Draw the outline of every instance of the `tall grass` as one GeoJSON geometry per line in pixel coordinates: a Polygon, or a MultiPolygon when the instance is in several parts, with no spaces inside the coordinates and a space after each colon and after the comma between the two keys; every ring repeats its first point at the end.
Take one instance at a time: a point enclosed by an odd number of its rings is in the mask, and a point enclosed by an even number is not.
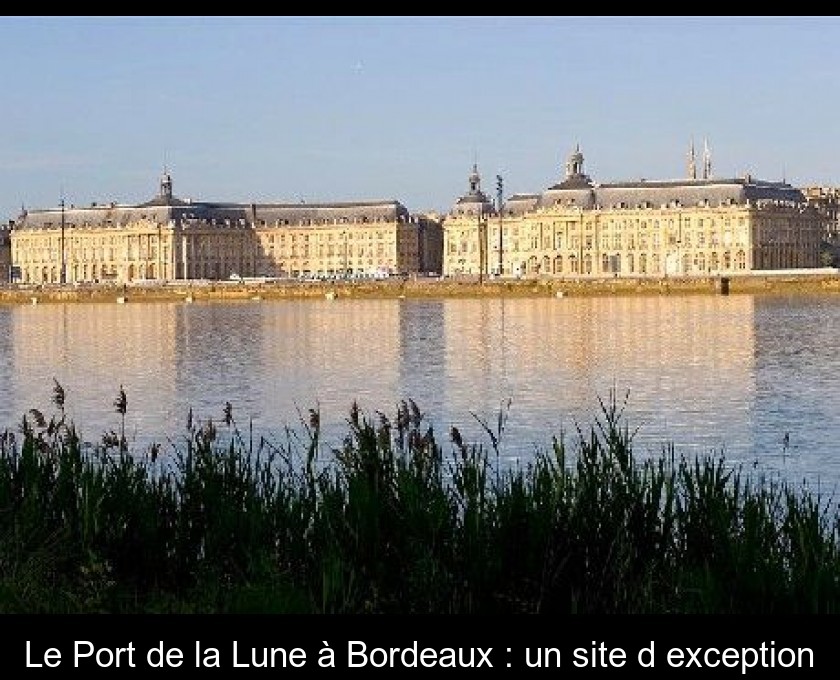
{"type": "Polygon", "coordinates": [[[497,445],[505,425],[501,415],[495,432],[485,425],[490,445],[464,443],[457,427],[448,432],[444,446],[412,400],[399,402],[392,417],[350,408],[345,439],[326,462],[319,459],[320,417],[314,409],[303,422],[305,438],[272,443],[239,430],[229,403],[220,422],[187,420],[186,433],[167,450],[129,451],[122,424],[127,402],[122,391],[114,405],[120,417],[120,433],[107,433],[99,444],[86,446],[64,414],[64,394],[57,383],[51,420],[35,409],[26,414],[19,428],[0,435],[0,612],[154,612],[645,613],[678,612],[731,613],[834,612],[840,610],[838,516],[832,505],[804,490],[751,478],[719,457],[685,459],[669,448],[657,459],[637,460],[632,451],[633,435],[614,396],[602,404],[590,427],[552,438],[552,445],[519,467],[501,467],[497,445]]]}

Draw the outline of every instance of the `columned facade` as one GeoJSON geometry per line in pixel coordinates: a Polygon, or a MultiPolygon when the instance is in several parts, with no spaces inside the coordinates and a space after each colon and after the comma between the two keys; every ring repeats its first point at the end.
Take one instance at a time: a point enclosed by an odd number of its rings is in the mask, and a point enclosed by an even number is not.
{"type": "Polygon", "coordinates": [[[502,273],[509,276],[618,277],[711,276],[774,269],[818,268],[822,225],[816,210],[807,203],[802,192],[785,183],[760,181],[749,176],[733,179],[711,178],[711,161],[706,148],[702,178],[696,178],[692,149],[689,179],[596,184],[583,172],[583,155],[577,147],[566,163],[564,180],[537,194],[517,194],[506,199],[501,216],[483,221],[463,206],[485,207],[486,202],[459,200],[444,220],[444,273],[448,275],[467,274],[494,274],[498,268],[499,222],[502,227],[502,273]],[[481,262],[481,252],[489,253],[489,265],[481,262]]]}
{"type": "Polygon", "coordinates": [[[468,191],[459,198],[444,220],[443,274],[448,276],[465,275],[477,275],[488,272],[490,263],[497,262],[492,253],[498,253],[498,247],[493,251],[493,244],[497,244],[498,239],[491,239],[493,218],[497,215],[495,207],[480,187],[480,176],[475,164],[468,178],[468,191]]]}
{"type": "Polygon", "coordinates": [[[10,240],[11,262],[16,265],[16,282],[34,284],[164,281],[184,279],[218,280],[243,277],[380,277],[424,271],[439,271],[440,224],[433,219],[412,215],[397,201],[297,204],[238,204],[183,201],[173,196],[171,176],[164,171],[157,197],[141,205],[95,205],[23,212],[11,225],[10,240]]]}

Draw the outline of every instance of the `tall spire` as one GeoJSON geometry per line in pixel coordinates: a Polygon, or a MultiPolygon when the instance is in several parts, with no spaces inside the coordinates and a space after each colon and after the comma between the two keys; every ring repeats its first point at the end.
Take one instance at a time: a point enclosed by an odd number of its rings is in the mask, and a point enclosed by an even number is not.
{"type": "Polygon", "coordinates": [[[696,179],[697,174],[696,161],[695,151],[693,137],[691,139],[689,152],[688,157],[688,177],[693,180],[696,179]]]}
{"type": "Polygon", "coordinates": [[[477,163],[474,163],[473,166],[472,171],[469,177],[469,195],[476,195],[480,193],[480,176],[477,169],[477,163]]]}
{"type": "Polygon", "coordinates": [[[704,147],[703,170],[703,178],[708,180],[711,176],[711,156],[707,141],[708,140],[704,139],[704,147]]]}

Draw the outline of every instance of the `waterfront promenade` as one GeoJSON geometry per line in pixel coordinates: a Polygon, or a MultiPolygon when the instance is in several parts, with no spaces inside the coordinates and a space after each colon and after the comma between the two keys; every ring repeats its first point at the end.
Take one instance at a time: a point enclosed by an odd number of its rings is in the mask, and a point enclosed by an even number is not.
{"type": "Polygon", "coordinates": [[[692,276],[642,277],[609,277],[490,279],[480,280],[476,277],[447,278],[429,277],[392,277],[386,280],[308,281],[282,280],[136,282],[128,284],[7,285],[0,287],[0,303],[17,304],[32,304],[56,302],[219,301],[318,298],[438,298],[461,297],[538,297],[703,294],[791,294],[840,292],[840,269],[820,269],[816,270],[786,270],[703,277],[692,276]]]}

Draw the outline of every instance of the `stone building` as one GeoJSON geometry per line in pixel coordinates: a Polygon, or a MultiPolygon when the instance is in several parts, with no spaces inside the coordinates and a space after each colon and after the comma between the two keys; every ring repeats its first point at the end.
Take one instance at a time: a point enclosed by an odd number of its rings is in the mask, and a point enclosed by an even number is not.
{"type": "Polygon", "coordinates": [[[836,187],[816,186],[807,186],[802,189],[807,201],[816,208],[821,218],[823,227],[823,237],[826,242],[835,245],[840,244],[840,212],[838,208],[840,204],[840,188],[836,187]]]}
{"type": "MultiPolygon", "coordinates": [[[[499,214],[489,197],[481,190],[479,173],[475,163],[468,178],[468,191],[458,199],[450,211],[443,219],[444,242],[443,263],[443,275],[470,274],[483,274],[494,270],[491,265],[488,249],[489,243],[498,244],[498,227],[492,233],[493,237],[492,242],[488,237],[488,229],[491,223],[495,224],[499,214]]],[[[498,256],[498,245],[496,245],[494,253],[498,256]]]]}
{"type": "Polygon", "coordinates": [[[11,267],[11,245],[10,230],[8,225],[0,225],[0,285],[11,281],[12,270],[11,267]]]}
{"type": "Polygon", "coordinates": [[[573,277],[698,275],[705,276],[764,270],[820,267],[821,222],[815,208],[808,204],[803,192],[784,182],[761,181],[750,176],[729,179],[712,177],[710,157],[706,149],[701,178],[697,175],[693,144],[689,156],[687,180],[647,180],[602,184],[593,182],[584,172],[584,156],[577,147],[567,160],[563,179],[540,193],[510,195],[498,211],[481,191],[476,166],[469,177],[469,191],[457,201],[443,220],[444,240],[443,270],[445,275],[493,275],[501,268],[502,275],[573,277]]]}
{"type": "Polygon", "coordinates": [[[182,200],[174,196],[171,176],[164,171],[157,197],[140,205],[109,204],[26,211],[11,223],[11,260],[17,268],[19,282],[40,284],[114,281],[122,283],[156,280],[209,279],[215,280],[243,277],[368,277],[440,270],[441,228],[439,222],[422,215],[413,215],[398,201],[322,203],[217,203],[182,200]]]}

